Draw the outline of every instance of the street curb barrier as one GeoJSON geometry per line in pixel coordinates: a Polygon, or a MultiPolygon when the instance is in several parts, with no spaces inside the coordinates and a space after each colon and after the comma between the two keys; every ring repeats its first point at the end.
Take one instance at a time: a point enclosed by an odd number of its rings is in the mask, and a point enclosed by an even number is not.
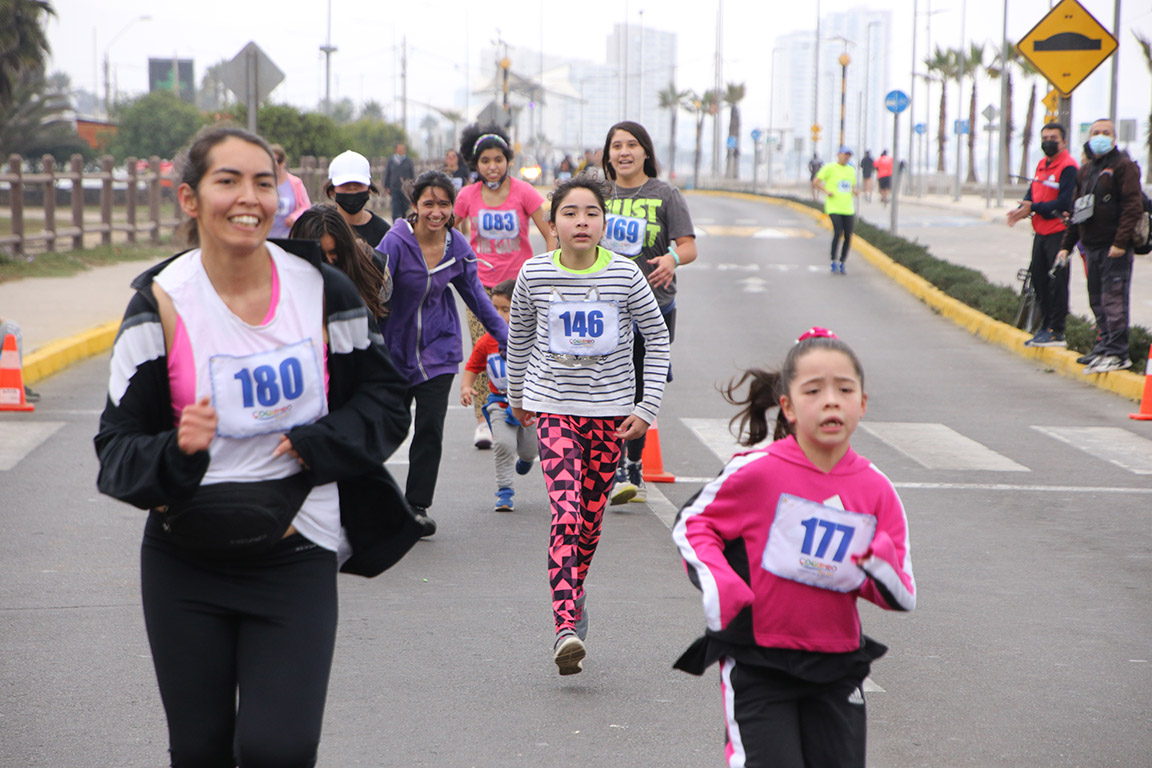
{"type": "Polygon", "coordinates": [[[48,377],[76,362],[106,351],[112,347],[121,321],[117,319],[76,335],[51,342],[24,357],[24,382],[31,384],[48,377]]]}
{"type": "MultiPolygon", "coordinates": [[[[860,253],[863,258],[933,310],[976,336],[1001,347],[1018,356],[1039,362],[1064,376],[1079,380],[1134,401],[1140,401],[1145,378],[1129,371],[1115,371],[1086,376],[1082,373],[1084,366],[1076,363],[1077,352],[1062,348],[1023,346],[1031,335],[1021,330],[983,314],[948,295],[923,278],[895,261],[858,235],[853,235],[852,248],[860,253]]],[[[782,206],[810,217],[827,229],[831,229],[830,219],[822,212],[791,200],[747,193],[706,190],[695,190],[688,194],[732,197],[782,206]]]]}
{"type": "Polygon", "coordinates": [[[672,483],[676,482],[676,476],[664,470],[658,430],[658,419],[654,419],[653,423],[647,431],[647,435],[642,455],[643,473],[643,479],[647,482],[672,483]]]}
{"type": "Polygon", "coordinates": [[[0,352],[0,411],[9,411],[28,412],[36,410],[33,404],[27,403],[16,336],[12,334],[5,334],[0,352]]]}

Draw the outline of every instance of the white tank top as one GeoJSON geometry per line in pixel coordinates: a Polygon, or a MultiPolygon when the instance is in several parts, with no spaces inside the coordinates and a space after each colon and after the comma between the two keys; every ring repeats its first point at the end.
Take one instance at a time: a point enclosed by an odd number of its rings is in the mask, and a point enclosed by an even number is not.
{"type": "MultiPolygon", "coordinates": [[[[235,315],[219,297],[203,269],[200,249],[193,250],[173,262],[154,279],[170,297],[187,333],[195,375],[195,398],[210,397],[219,419],[216,435],[209,446],[210,462],[202,484],[278,479],[297,473],[301,468],[297,460],[287,455],[271,457],[283,434],[295,426],[311,423],[327,414],[323,278],[312,265],[271,243],[266,244],[279,279],[279,297],[268,323],[252,326],[235,315]]],[[[339,499],[335,482],[313,488],[293,523],[301,533],[324,548],[337,551],[340,538],[339,499]]]]}

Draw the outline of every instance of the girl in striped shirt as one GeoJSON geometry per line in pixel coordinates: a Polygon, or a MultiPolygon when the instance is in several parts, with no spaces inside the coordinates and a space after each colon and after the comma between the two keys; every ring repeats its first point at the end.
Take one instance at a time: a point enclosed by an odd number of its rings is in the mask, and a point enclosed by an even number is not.
{"type": "Polygon", "coordinates": [[[659,408],[669,363],[669,335],[653,293],[638,266],[598,245],[604,231],[605,191],[601,182],[583,174],[559,183],[552,195],[550,227],[561,248],[530,258],[521,269],[512,298],[507,351],[508,396],[513,413],[523,426],[537,425],[541,462],[552,509],[552,531],[549,546],[549,571],[556,636],[552,654],[562,676],[581,672],[588,623],[583,585],[599,539],[602,517],[620,453],[620,441],[643,436],[659,408]],[[634,404],[635,374],[632,358],[633,336],[638,329],[647,347],[643,400],[634,404]]]}

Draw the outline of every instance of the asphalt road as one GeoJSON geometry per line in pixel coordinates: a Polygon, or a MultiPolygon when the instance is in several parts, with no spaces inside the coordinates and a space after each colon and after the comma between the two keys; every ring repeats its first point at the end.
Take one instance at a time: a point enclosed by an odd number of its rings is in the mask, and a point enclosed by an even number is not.
{"type": "MultiPolygon", "coordinates": [[[[793,339],[812,324],[830,327],[856,348],[865,366],[868,413],[852,444],[896,482],[908,511],[920,604],[913,614],[892,614],[861,602],[864,630],[892,648],[874,667],[869,689],[869,765],[884,768],[1147,766],[1152,747],[1152,535],[1149,528],[1152,427],[1126,419],[1133,405],[981,343],[937,317],[858,259],[849,259],[846,277],[827,273],[827,232],[788,210],[753,202],[694,196],[688,199],[700,231],[700,262],[682,270],[674,372],[658,426],[665,468],[689,482],[657,486],[651,502],[610,512],[588,582],[591,629],[584,674],[560,679],[550,661],[551,625],[544,561],[549,519],[539,471],[519,480],[515,513],[493,513],[491,454],[471,447],[471,409],[450,409],[441,480],[432,512],[441,530],[380,579],[341,578],[341,623],[320,759],[322,766],[721,766],[723,737],[718,675],[695,678],[671,670],[671,662],[703,629],[698,595],[683,573],[666,524],[677,507],[722,467],[725,422],[733,414],[715,388],[745,366],[778,364],[793,339]]],[[[107,377],[106,359],[85,362],[37,385],[44,398],[35,414],[0,414],[0,766],[75,768],[165,765],[166,733],[139,608],[138,549],[143,513],[96,494],[92,439],[107,377]]],[[[407,469],[399,455],[391,465],[401,479],[407,469]]]]}

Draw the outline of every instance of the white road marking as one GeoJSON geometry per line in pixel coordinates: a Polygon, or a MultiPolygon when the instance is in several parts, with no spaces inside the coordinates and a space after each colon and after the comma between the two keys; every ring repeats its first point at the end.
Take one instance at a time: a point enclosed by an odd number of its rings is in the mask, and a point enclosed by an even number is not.
{"type": "Polygon", "coordinates": [[[763,293],[767,292],[767,281],[762,278],[751,276],[738,281],[741,285],[744,293],[763,293]]]}
{"type": "Polygon", "coordinates": [[[1137,435],[1123,428],[1111,427],[1055,427],[1033,426],[1035,430],[1054,438],[1090,455],[1137,474],[1152,474],[1152,440],[1137,435]]]}
{"type": "Polygon", "coordinates": [[[896,488],[911,489],[999,491],[1020,492],[1063,493],[1093,493],[1152,494],[1152,488],[1127,487],[1121,486],[1108,487],[1009,484],[909,482],[892,482],[896,488]]]}
{"type": "Polygon", "coordinates": [[[651,483],[646,483],[647,491],[647,504],[655,516],[656,516],[671,530],[678,512],[678,508],[668,500],[666,496],[656,487],[659,484],[651,483]]]}
{"type": "Polygon", "coordinates": [[[67,422],[47,421],[28,421],[26,422],[0,422],[0,471],[11,470],[26,456],[34,450],[64,425],[67,422]]]}
{"type": "Polygon", "coordinates": [[[744,225],[751,225],[757,223],[757,219],[753,218],[739,218],[734,221],[735,224],[744,225]]]}
{"type": "Polygon", "coordinates": [[[715,455],[722,461],[726,462],[737,452],[748,449],[740,445],[729,430],[729,420],[724,418],[682,418],[681,422],[715,455]]]}
{"type": "Polygon", "coordinates": [[[930,469],[953,470],[974,470],[1016,472],[1027,472],[1031,470],[942,424],[933,423],[883,422],[863,422],[859,425],[868,432],[893,448],[925,467],[930,469]]]}

